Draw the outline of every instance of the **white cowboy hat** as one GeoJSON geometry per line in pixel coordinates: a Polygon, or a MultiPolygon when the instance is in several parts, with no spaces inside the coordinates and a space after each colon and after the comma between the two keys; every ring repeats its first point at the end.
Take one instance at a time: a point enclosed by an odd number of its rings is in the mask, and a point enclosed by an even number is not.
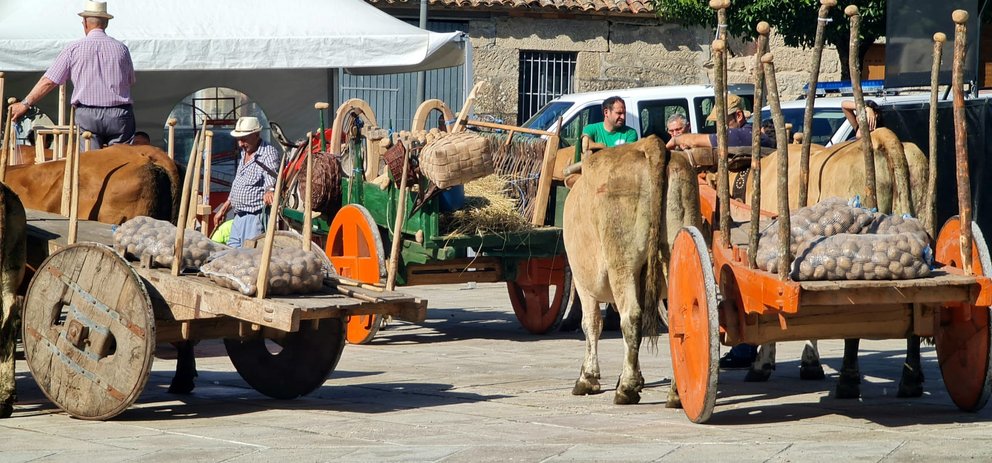
{"type": "Polygon", "coordinates": [[[232,137],[236,138],[240,138],[251,134],[260,132],[262,128],[258,118],[256,117],[247,116],[239,118],[236,124],[235,129],[230,132],[232,137]]]}
{"type": "Polygon", "coordinates": [[[78,13],[79,16],[84,17],[96,17],[108,19],[112,19],[114,17],[107,13],[107,2],[87,1],[84,11],[78,13]]]}

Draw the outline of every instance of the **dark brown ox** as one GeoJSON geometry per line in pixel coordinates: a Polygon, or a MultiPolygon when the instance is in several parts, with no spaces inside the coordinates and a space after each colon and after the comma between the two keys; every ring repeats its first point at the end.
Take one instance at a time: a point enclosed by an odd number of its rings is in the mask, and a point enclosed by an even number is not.
{"type": "MultiPolygon", "coordinates": [[[[82,153],[80,157],[79,182],[79,218],[113,224],[119,224],[134,217],[143,215],[174,222],[178,212],[181,181],[175,163],[161,150],[152,146],[113,145],[102,149],[82,153]]],[[[25,208],[60,213],[64,168],[64,159],[33,165],[8,166],[6,184],[20,196],[25,208]]]]}
{"type": "Polygon", "coordinates": [[[614,399],[617,404],[638,403],[644,380],[639,367],[639,348],[644,335],[656,339],[660,304],[667,293],[666,272],[671,242],[683,225],[701,226],[698,185],[694,169],[682,153],[669,153],[657,137],[652,136],[635,143],[607,149],[592,154],[583,163],[581,177],[576,180],[565,202],[563,236],[575,287],[582,304],[582,326],[586,339],[586,355],[572,394],[581,395],[601,392],[597,344],[603,327],[599,302],[614,302],[620,314],[625,347],[624,365],[614,399]]]}
{"type": "Polygon", "coordinates": [[[26,216],[22,204],[17,195],[0,183],[0,418],[7,418],[12,414],[15,395],[14,359],[17,334],[18,320],[16,305],[16,293],[24,276],[26,257],[26,216]]]}
{"type": "MultiPolygon", "coordinates": [[[[915,144],[901,142],[890,129],[880,128],[871,133],[875,156],[877,201],[879,212],[900,214],[907,213],[915,216],[922,210],[929,166],[926,157],[915,144]]],[[[860,139],[824,148],[814,148],[810,157],[809,205],[831,197],[850,198],[865,193],[865,162],[860,139]]],[[[860,374],[857,359],[859,339],[847,339],[845,343],[844,357],[836,392],[838,398],[860,398],[860,374]]],[[[919,338],[911,335],[907,341],[907,354],[897,395],[901,397],[918,397],[922,395],[923,376],[920,367],[919,338]]],[[[769,211],[777,211],[777,152],[762,159],[761,186],[761,209],[769,211]]],[[[767,344],[760,347],[758,356],[747,375],[745,381],[766,381],[775,365],[775,344],[767,344]]],[[[822,379],[824,375],[815,341],[809,341],[804,349],[800,364],[800,376],[804,379],[822,379]]],[[[790,210],[798,209],[799,173],[799,145],[789,145],[789,188],[790,210]]],[[[749,204],[752,193],[748,190],[746,198],[749,204]]],[[[750,189],[751,181],[747,178],[746,186],[750,189]]]]}

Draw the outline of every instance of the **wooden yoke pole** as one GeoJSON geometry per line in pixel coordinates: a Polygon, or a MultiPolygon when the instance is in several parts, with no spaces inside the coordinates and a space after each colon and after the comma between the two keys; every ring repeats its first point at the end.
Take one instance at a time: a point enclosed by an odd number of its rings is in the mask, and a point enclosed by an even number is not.
{"type": "Polygon", "coordinates": [[[779,264],[779,277],[783,280],[788,280],[792,261],[791,248],[791,221],[788,194],[788,155],[787,146],[788,142],[783,114],[782,114],[772,53],[767,53],[760,58],[764,65],[768,92],[768,99],[776,132],[776,140],[778,159],[778,177],[777,194],[780,243],[780,249],[781,260],[779,264]]]}
{"type": "Polygon", "coordinates": [[[814,44],[814,52],[811,64],[804,118],[802,145],[800,163],[800,181],[798,203],[799,207],[806,207],[808,203],[809,167],[809,162],[812,140],[812,124],[814,107],[825,37],[825,30],[827,23],[831,21],[829,17],[830,9],[836,6],[837,0],[820,0],[814,44]]]}
{"type": "Polygon", "coordinates": [[[167,121],[168,129],[168,144],[167,148],[168,154],[170,160],[174,160],[175,127],[177,123],[177,118],[171,118],[167,121]]]}
{"type": "MultiPolygon", "coordinates": [[[[69,133],[66,142],[66,149],[69,151],[64,159],[64,166],[60,212],[62,216],[66,216],[70,213],[71,191],[71,187],[70,183],[72,173],[71,156],[74,151],[73,144],[79,142],[75,140],[75,135],[74,119],[75,109],[74,106],[71,110],[69,118],[69,133]]],[[[61,131],[58,137],[62,141],[61,131]]]]}
{"type": "Polygon", "coordinates": [[[285,150],[280,157],[280,161],[277,171],[274,196],[265,230],[265,238],[256,283],[257,291],[256,295],[258,299],[263,299],[267,296],[269,280],[268,278],[271,255],[274,244],[275,229],[277,228],[277,223],[282,193],[283,177],[282,173],[284,169],[287,156],[285,150]]]}
{"type": "Polygon", "coordinates": [[[206,142],[212,135],[212,131],[206,129],[205,123],[203,138],[198,146],[195,159],[190,159],[190,162],[194,164],[193,178],[188,205],[189,210],[185,224],[185,228],[193,228],[197,218],[200,192],[201,172],[203,164],[204,151],[206,147],[206,142]]]}
{"type": "Polygon", "coordinates": [[[861,84],[861,69],[857,58],[860,45],[859,31],[861,19],[857,6],[849,5],[844,12],[849,17],[850,25],[849,57],[856,57],[849,61],[850,72],[852,88],[855,101],[858,126],[860,131],[862,148],[865,155],[865,172],[866,192],[864,205],[868,210],[877,208],[877,200],[874,155],[861,84]]]}
{"type": "Polygon", "coordinates": [[[715,100],[714,113],[718,115],[716,122],[716,130],[718,162],[717,184],[719,209],[719,229],[723,238],[722,246],[730,247],[730,224],[731,220],[729,203],[730,201],[727,138],[727,114],[726,83],[724,79],[724,65],[723,56],[727,44],[722,40],[716,40],[712,42],[713,59],[715,66],[714,74],[716,83],[715,90],[715,100]]]}
{"type": "Polygon", "coordinates": [[[943,32],[933,34],[933,60],[931,72],[931,88],[928,137],[929,141],[928,150],[928,176],[923,209],[920,213],[920,219],[932,239],[936,240],[937,235],[936,212],[935,214],[937,163],[937,129],[938,107],[939,75],[942,59],[943,45],[947,38],[943,32]]]}
{"type": "MultiPolygon", "coordinates": [[[[304,209],[302,231],[302,247],[304,251],[311,251],[311,244],[313,228],[312,219],[313,214],[312,207],[312,185],[313,145],[313,133],[308,131],[307,135],[305,149],[303,153],[306,157],[305,193],[304,202],[304,209]]],[[[319,146],[324,147],[323,138],[323,125],[320,137],[322,141],[319,146]]],[[[318,108],[321,112],[323,120],[323,109],[326,109],[326,102],[324,108],[318,108]]]]}
{"type": "Polygon", "coordinates": [[[206,129],[204,128],[195,135],[193,145],[191,149],[187,163],[183,186],[183,190],[177,223],[177,228],[171,272],[174,276],[178,276],[182,268],[182,261],[184,237],[189,208],[190,191],[192,188],[192,180],[194,164],[194,157],[198,151],[205,135],[206,129]]]}
{"type": "MultiPolygon", "coordinates": [[[[58,125],[63,127],[66,123],[66,114],[67,86],[63,84],[59,86],[58,107],[58,125]]],[[[66,156],[66,150],[70,148],[66,145],[66,135],[62,134],[56,135],[56,142],[59,148],[56,156],[60,159],[66,156]]]]}
{"type": "MultiPolygon", "coordinates": [[[[78,140],[79,134],[72,134],[69,139],[75,139],[76,142],[70,151],[71,155],[72,170],[71,183],[71,197],[69,217],[69,224],[67,240],[67,244],[73,244],[77,242],[78,232],[79,199],[80,187],[79,183],[80,177],[79,169],[80,161],[80,144],[78,140]]],[[[88,146],[92,137],[92,133],[87,131],[82,134],[85,145],[88,146]]],[[[78,129],[73,130],[75,133],[78,129]]]]}
{"type": "Polygon", "coordinates": [[[398,270],[399,250],[403,239],[402,230],[405,222],[407,183],[410,153],[404,149],[404,158],[400,184],[400,188],[393,233],[389,263],[387,271],[386,290],[393,291],[395,287],[396,274],[398,270]]]}
{"type": "Polygon", "coordinates": [[[960,247],[962,268],[966,274],[970,275],[974,274],[973,270],[972,251],[973,242],[972,229],[972,200],[970,186],[970,174],[967,145],[968,137],[965,109],[963,84],[966,53],[966,24],[969,14],[963,10],[955,10],[952,14],[952,19],[955,24],[955,31],[952,72],[953,104],[957,188],[960,225],[960,247]]]}
{"type": "Polygon", "coordinates": [[[474,104],[475,99],[478,91],[486,81],[478,81],[473,87],[466,99],[459,113],[453,126],[450,131],[451,133],[455,133],[463,131],[466,125],[468,116],[471,112],[471,108],[474,104]]]}
{"type": "Polygon", "coordinates": [[[755,56],[754,71],[754,90],[752,138],[752,154],[750,170],[751,182],[751,211],[748,246],[748,261],[750,268],[757,268],[756,258],[759,238],[760,206],[761,150],[760,140],[761,132],[761,112],[763,95],[764,77],[763,66],[761,62],[761,57],[768,49],[768,38],[770,31],[770,25],[763,21],[757,24],[756,30],[758,34],[755,56]]]}

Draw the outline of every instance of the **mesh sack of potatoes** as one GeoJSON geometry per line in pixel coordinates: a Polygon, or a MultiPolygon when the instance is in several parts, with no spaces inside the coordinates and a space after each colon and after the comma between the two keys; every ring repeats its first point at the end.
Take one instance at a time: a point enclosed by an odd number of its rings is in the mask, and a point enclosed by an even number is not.
{"type": "Polygon", "coordinates": [[[894,280],[920,278],[929,275],[932,259],[932,253],[926,240],[921,238],[917,233],[908,231],[888,234],[839,234],[814,240],[805,244],[793,262],[790,277],[797,281],[822,280],[894,280]]]}
{"type": "MultiPolygon", "coordinates": [[[[866,232],[876,220],[876,214],[862,208],[854,206],[839,198],[829,198],[812,206],[801,208],[790,215],[790,253],[795,256],[800,248],[814,240],[839,234],[858,234],[866,232]]],[[[759,238],[759,246],[757,256],[758,267],[770,272],[777,272],[780,259],[779,244],[779,226],[776,220],[762,232],[759,238]]]]}
{"type": "MultiPolygon", "coordinates": [[[[124,223],[114,232],[115,247],[124,251],[125,255],[131,258],[140,260],[144,256],[149,255],[153,264],[165,267],[171,266],[174,252],[176,233],[176,227],[167,221],[159,220],[143,216],[139,216],[124,223]]],[[[202,265],[214,254],[231,248],[222,244],[214,242],[198,231],[187,229],[184,235],[182,268],[197,270],[202,265]]]]}
{"type": "MultiPolygon", "coordinates": [[[[297,248],[274,248],[269,263],[269,293],[273,295],[298,294],[310,293],[321,289],[325,271],[321,260],[315,253],[297,248]]],[[[220,286],[237,290],[250,297],[256,294],[262,249],[239,248],[220,253],[200,268],[200,271],[220,286]]]]}
{"type": "Polygon", "coordinates": [[[494,169],[492,156],[488,142],[484,137],[472,132],[462,132],[444,136],[436,139],[422,148],[419,159],[421,173],[442,189],[466,183],[472,180],[484,177],[493,173],[494,169]]]}
{"type": "Polygon", "coordinates": [[[910,233],[915,235],[924,242],[929,242],[929,235],[920,220],[906,215],[890,215],[878,214],[869,227],[869,233],[882,234],[910,233]]]}

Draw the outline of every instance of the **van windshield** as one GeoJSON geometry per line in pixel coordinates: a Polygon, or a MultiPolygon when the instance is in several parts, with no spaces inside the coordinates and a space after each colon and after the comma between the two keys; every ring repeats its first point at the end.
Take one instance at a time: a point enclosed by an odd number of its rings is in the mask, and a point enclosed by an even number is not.
{"type": "MultiPolygon", "coordinates": [[[[823,145],[830,143],[831,138],[840,126],[844,123],[845,119],[843,111],[839,108],[814,108],[812,127],[812,143],[823,145]]],[[[805,108],[789,108],[782,110],[786,124],[792,124],[791,133],[805,132],[803,127],[805,108]]],[[[762,111],[761,116],[762,121],[766,121],[771,119],[770,111],[766,109],[762,111]]]]}
{"type": "Polygon", "coordinates": [[[522,127],[539,130],[546,130],[553,126],[557,119],[563,115],[575,103],[567,102],[562,102],[551,102],[545,106],[523,124],[522,127]]]}

